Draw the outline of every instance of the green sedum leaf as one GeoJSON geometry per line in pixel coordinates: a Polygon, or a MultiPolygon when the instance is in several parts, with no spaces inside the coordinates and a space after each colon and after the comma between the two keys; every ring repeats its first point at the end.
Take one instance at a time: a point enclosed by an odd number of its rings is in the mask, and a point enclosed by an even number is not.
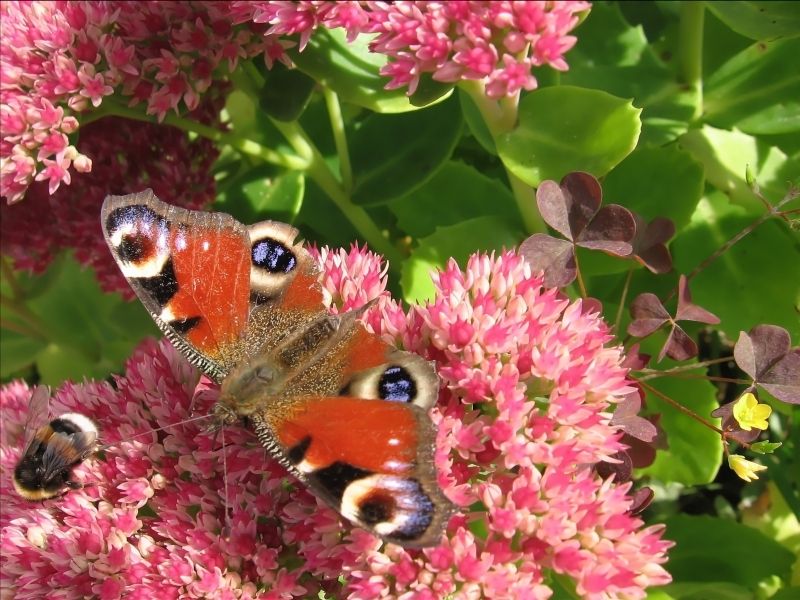
{"type": "Polygon", "coordinates": [[[519,125],[512,131],[497,138],[498,151],[506,167],[524,182],[536,187],[545,179],[560,180],[567,172],[586,171],[597,177],[603,176],[628,155],[636,145],[641,127],[639,117],[641,110],[634,107],[631,102],[600,91],[567,86],[538,89],[521,99],[519,110],[519,125]]]}
{"type": "Polygon", "coordinates": [[[388,206],[397,218],[398,226],[406,233],[414,237],[422,237],[432,234],[438,227],[455,225],[462,221],[481,216],[492,215],[502,216],[511,222],[519,216],[514,199],[509,189],[497,180],[484,175],[471,166],[459,162],[449,161],[427,182],[409,194],[390,202],[388,206]]]}
{"type": "MultiPolygon", "coordinates": [[[[668,449],[658,451],[654,464],[640,471],[663,482],[679,483],[688,486],[705,484],[713,481],[722,462],[722,443],[719,435],[690,417],[668,405],[658,397],[647,393],[646,404],[650,410],[662,414],[660,424],[667,434],[668,449]]],[[[661,377],[647,382],[653,387],[698,414],[710,419],[709,415],[718,405],[716,398],[716,389],[707,381],[661,377]]],[[[662,336],[654,336],[647,340],[646,347],[663,341],[662,336]]]]}
{"type": "Polygon", "coordinates": [[[288,222],[293,222],[301,208],[305,189],[305,178],[302,172],[291,171],[275,176],[275,169],[267,165],[260,165],[245,172],[226,184],[224,191],[217,198],[217,209],[231,214],[244,223],[248,224],[267,219],[288,222]]]}
{"type": "Polygon", "coordinates": [[[754,137],[738,131],[728,131],[705,126],[700,129],[693,129],[680,138],[680,145],[704,166],[706,177],[710,183],[730,197],[731,201],[744,207],[751,213],[760,214],[764,209],[762,202],[758,199],[747,184],[746,175],[748,168],[764,193],[774,200],[781,198],[786,191],[786,182],[798,177],[800,170],[796,160],[791,160],[778,148],[767,144],[754,137]]]}
{"type": "Polygon", "coordinates": [[[752,45],[730,59],[708,78],[704,93],[704,110],[706,122],[716,127],[725,128],[735,127],[750,134],[771,134],[790,133],[800,131],[800,70],[795,66],[800,50],[800,38],[770,42],[761,42],[752,45]]]}
{"type": "Polygon", "coordinates": [[[354,181],[352,197],[353,202],[360,205],[381,204],[409,193],[427,181],[450,157],[461,133],[462,120],[457,98],[450,99],[417,112],[392,115],[373,114],[366,118],[349,138],[354,181]]]}
{"type": "Polygon", "coordinates": [[[471,219],[457,224],[439,228],[431,235],[421,240],[402,267],[401,282],[404,299],[410,303],[421,303],[434,297],[434,286],[430,276],[433,270],[443,268],[451,257],[463,267],[471,254],[478,251],[498,251],[504,248],[509,249],[516,246],[522,235],[520,231],[501,217],[488,216],[471,219]]]}
{"type": "Polygon", "coordinates": [[[669,569],[676,583],[693,582],[713,582],[722,581],[754,590],[760,581],[775,575],[786,578],[794,558],[792,552],[756,530],[731,520],[702,516],[676,515],[666,520],[667,530],[665,537],[675,541],[676,545],[670,552],[669,569]]]}
{"type": "Polygon", "coordinates": [[[315,32],[305,49],[301,52],[294,48],[287,51],[295,65],[302,71],[314,79],[337,93],[340,99],[379,113],[398,113],[412,111],[419,109],[406,96],[404,88],[392,90],[384,89],[390,79],[379,74],[379,70],[388,60],[385,55],[369,52],[368,44],[372,36],[360,35],[352,42],[348,42],[343,29],[333,29],[319,28],[315,32]]]}
{"type": "Polygon", "coordinates": [[[755,40],[767,40],[785,36],[792,37],[800,34],[800,14],[795,1],[714,1],[705,3],[708,9],[735,31],[742,35],[755,40]]]}
{"type": "MultiPolygon", "coordinates": [[[[298,69],[290,69],[280,62],[276,62],[271,69],[267,70],[265,68],[260,70],[265,79],[265,83],[259,92],[259,105],[264,112],[278,120],[287,122],[297,120],[302,114],[309,102],[316,83],[314,80],[298,69]]],[[[259,65],[264,65],[263,61],[255,61],[259,65]]]]}
{"type": "Polygon", "coordinates": [[[73,258],[65,255],[56,260],[57,277],[42,293],[27,300],[26,306],[36,317],[48,339],[23,340],[12,335],[9,340],[3,331],[3,371],[10,367],[19,367],[21,362],[36,364],[43,383],[55,386],[67,379],[80,380],[84,377],[102,379],[120,368],[137,344],[147,335],[157,335],[157,328],[139,301],[124,302],[118,294],[106,294],[101,291],[92,271],[81,268],[73,258]],[[5,343],[10,342],[20,348],[26,349],[27,353],[14,358],[10,364],[6,362],[5,343]]]}
{"type": "Polygon", "coordinates": [[[703,193],[705,182],[703,168],[689,153],[671,145],[664,147],[639,147],[612,171],[608,175],[603,183],[604,202],[620,204],[640,214],[649,221],[658,216],[670,218],[679,230],[688,223],[703,193]]]}

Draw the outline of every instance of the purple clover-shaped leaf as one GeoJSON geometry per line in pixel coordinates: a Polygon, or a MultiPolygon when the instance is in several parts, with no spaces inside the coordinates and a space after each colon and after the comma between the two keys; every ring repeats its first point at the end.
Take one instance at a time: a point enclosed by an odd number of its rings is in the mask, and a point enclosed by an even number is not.
{"type": "Polygon", "coordinates": [[[611,462],[603,461],[598,463],[596,467],[597,472],[603,479],[607,479],[613,475],[616,482],[621,483],[629,481],[631,478],[633,467],[632,459],[627,452],[621,451],[609,457],[617,462],[611,462]]]}
{"type": "Polygon", "coordinates": [[[698,354],[698,349],[696,344],[677,323],[677,321],[692,321],[713,324],[719,323],[719,319],[712,313],[692,303],[687,281],[685,276],[681,275],[679,281],[678,307],[673,319],[657,296],[651,293],[640,294],[631,304],[631,314],[633,318],[627,329],[628,333],[636,337],[647,337],[666,323],[670,323],[671,329],[667,339],[658,356],[658,362],[666,355],[675,360],[685,360],[698,354]]]}
{"type": "Polygon", "coordinates": [[[675,225],[670,219],[658,217],[647,224],[639,214],[633,213],[636,224],[636,234],[632,243],[633,248],[632,257],[655,274],[668,273],[672,268],[672,258],[668,249],[665,244],[675,233],[675,225]]]}
{"type": "Polygon", "coordinates": [[[650,504],[654,498],[654,491],[646,486],[636,490],[632,495],[632,504],[629,510],[630,514],[635,515],[639,514],[645,510],[650,504]]]}
{"type": "Polygon", "coordinates": [[[520,253],[530,263],[534,270],[542,270],[544,274],[544,282],[547,287],[558,288],[565,287],[575,280],[577,272],[573,246],[569,242],[544,234],[537,233],[526,239],[520,246],[520,253]]]}
{"type": "Polygon", "coordinates": [[[636,343],[631,346],[627,351],[621,365],[622,366],[630,370],[635,371],[646,368],[650,360],[651,355],[640,352],[640,344],[636,343]]]}
{"type": "Polygon", "coordinates": [[[626,396],[622,401],[618,403],[612,417],[610,425],[619,427],[626,434],[647,443],[652,442],[656,437],[658,432],[655,426],[648,420],[638,415],[642,407],[641,397],[639,391],[634,391],[626,396]]]}
{"type": "Polygon", "coordinates": [[[738,366],[753,379],[753,384],[761,386],[776,398],[787,403],[800,404],[800,348],[792,348],[790,335],[785,329],[772,325],[762,324],[752,328],[749,333],[741,332],[734,349],[734,358],[738,366]]]}
{"type": "Polygon", "coordinates": [[[612,204],[601,207],[602,190],[596,178],[585,172],[573,172],[565,176],[559,184],[551,180],[543,181],[537,190],[537,205],[544,221],[551,227],[563,235],[567,240],[561,240],[545,234],[535,234],[522,243],[520,252],[534,268],[544,271],[545,284],[549,287],[562,287],[572,282],[576,276],[575,247],[579,246],[619,256],[629,256],[633,250],[632,241],[636,232],[636,226],[632,213],[624,207],[612,204]]]}

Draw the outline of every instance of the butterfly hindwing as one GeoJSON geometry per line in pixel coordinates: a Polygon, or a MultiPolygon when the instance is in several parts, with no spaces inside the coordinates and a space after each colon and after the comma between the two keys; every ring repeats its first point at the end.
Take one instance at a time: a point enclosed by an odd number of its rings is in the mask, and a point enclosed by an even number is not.
{"type": "MultiPolygon", "coordinates": [[[[328,340],[324,340],[325,352],[310,351],[304,365],[279,384],[283,396],[269,397],[269,386],[261,386],[248,415],[263,443],[289,468],[321,497],[348,519],[391,541],[410,547],[426,546],[437,543],[451,513],[451,505],[437,485],[433,459],[435,431],[427,412],[438,396],[438,379],[431,365],[420,356],[396,350],[369,332],[350,314],[344,314],[328,340]]],[[[270,373],[278,372],[283,347],[277,347],[263,364],[270,373]]],[[[223,386],[223,398],[235,377],[223,386]]],[[[235,395],[241,400],[250,394],[241,392],[235,395]]],[[[316,338],[303,345],[312,346],[316,338]]]]}
{"type": "Polygon", "coordinates": [[[298,231],[290,225],[268,221],[246,227],[228,215],[186,210],[160,202],[150,190],[126,196],[108,196],[101,211],[104,235],[124,275],[162,330],[190,361],[223,385],[215,412],[225,422],[247,417],[262,442],[280,462],[346,518],[387,539],[411,548],[437,544],[453,508],[437,485],[433,459],[435,429],[427,413],[437,400],[439,380],[430,364],[421,357],[395,349],[364,329],[359,320],[363,310],[335,315],[325,309],[316,261],[296,239],[298,231]]]}

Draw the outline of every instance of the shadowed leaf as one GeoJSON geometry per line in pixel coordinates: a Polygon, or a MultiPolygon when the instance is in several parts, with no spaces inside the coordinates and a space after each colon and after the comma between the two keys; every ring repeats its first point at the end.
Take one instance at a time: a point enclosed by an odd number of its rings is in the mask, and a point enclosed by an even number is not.
{"type": "Polygon", "coordinates": [[[760,385],[776,398],[785,402],[796,404],[800,403],[800,348],[791,348],[791,339],[788,331],[778,326],[763,324],[752,328],[749,333],[741,332],[734,349],[734,357],[738,366],[753,379],[754,384],[760,385]]]}

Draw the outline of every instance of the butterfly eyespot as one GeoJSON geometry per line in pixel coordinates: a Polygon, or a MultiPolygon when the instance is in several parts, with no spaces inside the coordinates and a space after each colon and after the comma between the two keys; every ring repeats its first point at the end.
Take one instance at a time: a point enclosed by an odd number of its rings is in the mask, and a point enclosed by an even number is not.
{"type": "Polygon", "coordinates": [[[147,236],[137,232],[131,234],[123,235],[117,250],[121,259],[126,262],[138,263],[151,257],[155,253],[156,249],[151,239],[147,236]]]}
{"type": "Polygon", "coordinates": [[[369,525],[374,525],[392,520],[395,511],[396,505],[395,499],[390,495],[381,491],[376,491],[363,498],[359,504],[359,515],[360,519],[369,525]]]}
{"type": "Polygon", "coordinates": [[[380,398],[385,400],[401,402],[411,402],[416,398],[417,392],[416,384],[408,371],[404,368],[400,366],[389,366],[383,373],[378,384],[378,389],[380,398]]]}
{"type": "Polygon", "coordinates": [[[289,273],[296,267],[297,260],[293,252],[283,244],[273,239],[266,238],[255,242],[252,246],[251,255],[253,264],[258,267],[265,269],[271,273],[289,273]]]}

